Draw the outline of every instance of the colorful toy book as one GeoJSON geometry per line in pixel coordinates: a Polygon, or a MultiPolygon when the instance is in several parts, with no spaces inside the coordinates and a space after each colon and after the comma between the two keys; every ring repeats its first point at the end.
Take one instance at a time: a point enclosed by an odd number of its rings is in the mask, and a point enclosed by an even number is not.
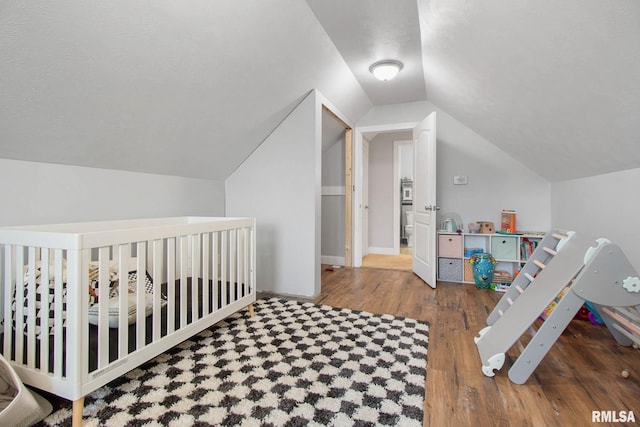
{"type": "Polygon", "coordinates": [[[508,233],[516,233],[516,212],[513,210],[502,210],[501,215],[501,231],[508,233]]]}

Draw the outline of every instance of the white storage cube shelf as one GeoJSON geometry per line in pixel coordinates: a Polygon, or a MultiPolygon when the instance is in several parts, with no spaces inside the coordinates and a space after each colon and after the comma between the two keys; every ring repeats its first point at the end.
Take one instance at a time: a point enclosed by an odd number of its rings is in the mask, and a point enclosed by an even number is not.
{"type": "Polygon", "coordinates": [[[490,253],[496,260],[496,270],[506,271],[513,276],[526,262],[530,253],[543,237],[543,233],[517,235],[464,233],[438,232],[438,280],[465,283],[474,283],[467,264],[474,253],[479,252],[490,253]]]}

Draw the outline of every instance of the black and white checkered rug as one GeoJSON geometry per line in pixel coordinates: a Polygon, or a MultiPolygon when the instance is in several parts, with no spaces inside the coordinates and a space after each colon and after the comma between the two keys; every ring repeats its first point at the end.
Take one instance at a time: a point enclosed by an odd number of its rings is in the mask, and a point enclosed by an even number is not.
{"type": "MultiPolygon", "coordinates": [[[[429,324],[416,320],[272,298],[255,302],[255,318],[249,318],[246,312],[238,313],[195,336],[85,397],[84,426],[187,426],[228,426],[385,425],[422,426],[429,324]]],[[[42,425],[71,425],[71,409],[65,407],[46,418],[42,425]]]]}

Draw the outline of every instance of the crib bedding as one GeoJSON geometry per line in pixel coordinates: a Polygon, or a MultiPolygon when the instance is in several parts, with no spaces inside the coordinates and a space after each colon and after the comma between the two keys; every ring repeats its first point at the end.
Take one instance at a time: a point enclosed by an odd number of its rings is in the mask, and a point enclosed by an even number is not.
{"type": "MultiPolygon", "coordinates": [[[[221,295],[222,281],[217,281],[217,289],[214,289],[214,282],[209,279],[209,297],[208,306],[219,309],[233,300],[237,298],[246,296],[248,289],[243,283],[226,283],[226,301],[218,300],[214,302],[214,295],[221,295]]],[[[89,310],[89,337],[88,354],[89,372],[93,372],[97,369],[98,351],[98,334],[97,309],[92,316],[92,308],[97,307],[95,303],[89,310]]],[[[109,362],[117,361],[119,353],[118,341],[119,335],[118,328],[117,309],[114,310],[115,316],[110,316],[109,325],[109,362]]],[[[168,323],[166,294],[168,294],[167,283],[161,284],[162,300],[160,320],[160,337],[167,336],[168,323]]],[[[134,306],[129,308],[134,312],[133,318],[129,313],[128,336],[128,355],[137,349],[137,326],[134,306]]],[[[145,338],[145,344],[151,344],[153,335],[152,300],[152,294],[147,294],[147,309],[144,328],[145,338]]],[[[174,294],[175,313],[174,330],[180,329],[181,299],[181,285],[180,280],[175,280],[173,296],[174,294]]],[[[187,324],[191,324],[193,317],[192,305],[193,297],[192,278],[188,277],[186,287],[186,298],[187,324]]],[[[204,312],[204,303],[203,299],[198,299],[197,318],[203,317],[204,312]]],[[[54,359],[54,351],[50,351],[49,358],[49,372],[53,373],[54,359]]],[[[203,292],[203,279],[197,279],[197,290],[200,296],[203,292]]],[[[55,345],[53,333],[49,337],[49,349],[53,350],[55,345]]],[[[36,342],[36,360],[40,360],[40,341],[36,342]]],[[[0,352],[3,352],[3,335],[0,331],[0,352]]],[[[63,349],[63,371],[67,371],[64,361],[67,349],[63,349]]],[[[63,328],[63,343],[67,341],[66,328],[63,328]]],[[[26,343],[24,343],[23,362],[26,363],[26,343]]],[[[128,298],[135,298],[137,294],[131,293],[128,298]]],[[[111,296],[110,300],[117,301],[117,296],[111,296]]],[[[12,346],[16,342],[14,337],[12,346]]],[[[41,368],[38,362],[36,367],[41,368]]],[[[12,359],[16,355],[12,353],[12,359]]]]}
{"type": "MultiPolygon", "coordinates": [[[[42,332],[41,316],[40,311],[43,306],[43,296],[47,295],[48,317],[47,334],[54,335],[54,308],[56,300],[55,283],[55,271],[56,267],[51,261],[44,274],[48,274],[48,279],[43,279],[43,264],[39,261],[32,266],[26,264],[23,269],[24,282],[22,292],[23,307],[27,309],[29,301],[29,283],[35,284],[35,293],[34,298],[36,310],[35,333],[38,338],[42,332]]],[[[119,311],[118,295],[120,290],[118,264],[115,260],[108,263],[107,285],[105,287],[105,294],[109,299],[109,327],[116,327],[118,323],[119,311]]],[[[89,287],[87,296],[90,306],[88,314],[90,324],[98,325],[98,304],[100,289],[100,267],[98,261],[91,261],[89,265],[89,287]]],[[[137,306],[136,302],[138,273],[136,269],[137,260],[135,257],[130,259],[127,276],[128,282],[128,324],[134,323],[137,313],[137,306]]],[[[148,272],[145,271],[144,284],[145,315],[150,315],[153,304],[153,282],[148,272]]],[[[63,314],[63,327],[66,326],[67,272],[66,260],[62,258],[62,283],[61,290],[63,314]]],[[[15,319],[17,292],[17,288],[13,290],[12,317],[15,326],[15,319]]],[[[29,324],[26,312],[23,316],[23,323],[26,335],[29,324]]],[[[166,298],[163,294],[161,301],[164,305],[166,298]]],[[[0,328],[5,320],[0,319],[0,328]]]]}

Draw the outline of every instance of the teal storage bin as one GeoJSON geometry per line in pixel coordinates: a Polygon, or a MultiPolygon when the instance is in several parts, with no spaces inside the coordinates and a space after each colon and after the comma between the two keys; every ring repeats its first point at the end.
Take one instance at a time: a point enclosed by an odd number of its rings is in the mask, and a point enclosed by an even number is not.
{"type": "Polygon", "coordinates": [[[517,246],[517,237],[505,236],[493,236],[491,242],[491,253],[496,260],[506,260],[515,261],[518,259],[517,246]]]}

